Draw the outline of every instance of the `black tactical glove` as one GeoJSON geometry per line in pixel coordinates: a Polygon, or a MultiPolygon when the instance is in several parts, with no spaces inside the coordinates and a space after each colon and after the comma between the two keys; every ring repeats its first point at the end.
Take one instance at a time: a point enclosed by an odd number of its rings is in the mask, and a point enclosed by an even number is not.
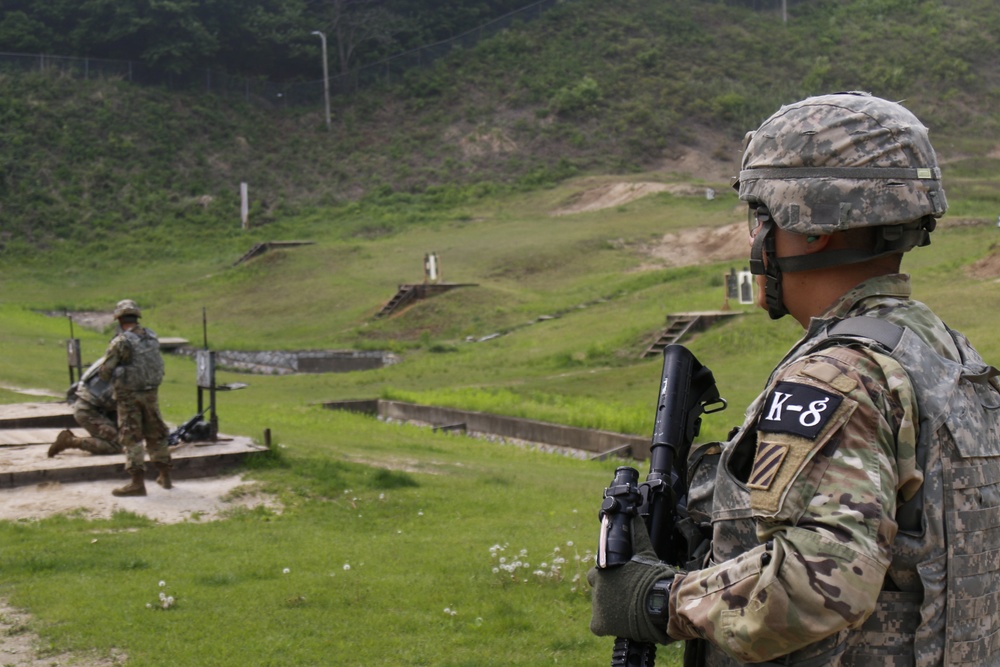
{"type": "Polygon", "coordinates": [[[588,581],[593,589],[591,631],[598,636],[609,636],[626,638],[638,641],[665,644],[671,641],[666,632],[666,613],[655,619],[649,608],[650,592],[658,581],[671,581],[677,572],[674,568],[660,561],[653,550],[643,518],[633,517],[632,525],[633,558],[623,565],[604,569],[592,568],[588,573],[588,581]]]}

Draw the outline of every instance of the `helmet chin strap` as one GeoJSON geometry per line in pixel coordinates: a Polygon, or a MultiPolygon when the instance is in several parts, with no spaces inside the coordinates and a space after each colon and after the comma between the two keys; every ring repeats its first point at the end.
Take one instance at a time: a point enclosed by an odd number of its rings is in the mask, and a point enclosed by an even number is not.
{"type": "Polygon", "coordinates": [[[752,275],[765,275],[765,296],[768,313],[771,319],[778,320],[789,313],[783,302],[782,285],[782,272],[775,255],[774,224],[773,219],[769,219],[762,223],[751,247],[750,267],[752,275]]]}

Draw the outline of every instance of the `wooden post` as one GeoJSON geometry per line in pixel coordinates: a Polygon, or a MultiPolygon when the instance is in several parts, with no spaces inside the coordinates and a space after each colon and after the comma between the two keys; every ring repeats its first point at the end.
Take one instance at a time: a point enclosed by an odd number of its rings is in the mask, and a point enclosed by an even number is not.
{"type": "Polygon", "coordinates": [[[247,230],[249,225],[248,214],[249,207],[248,198],[248,184],[245,182],[241,182],[240,186],[241,204],[241,213],[242,229],[247,230]]]}

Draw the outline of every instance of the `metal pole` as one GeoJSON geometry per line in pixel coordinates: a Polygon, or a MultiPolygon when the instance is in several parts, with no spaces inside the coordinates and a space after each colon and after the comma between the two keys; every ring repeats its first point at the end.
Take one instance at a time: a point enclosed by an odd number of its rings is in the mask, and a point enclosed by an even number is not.
{"type": "Polygon", "coordinates": [[[327,45],[326,35],[320,31],[314,31],[310,34],[319,36],[321,40],[323,77],[324,89],[325,115],[326,124],[328,131],[331,129],[331,121],[328,66],[327,45]]]}

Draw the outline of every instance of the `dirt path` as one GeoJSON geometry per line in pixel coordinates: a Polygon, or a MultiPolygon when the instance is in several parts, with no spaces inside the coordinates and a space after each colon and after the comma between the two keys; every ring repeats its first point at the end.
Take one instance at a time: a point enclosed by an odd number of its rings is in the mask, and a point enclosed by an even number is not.
{"type": "Polygon", "coordinates": [[[117,651],[106,657],[71,653],[51,654],[38,651],[39,637],[30,630],[30,615],[9,605],[6,600],[0,599],[0,664],[4,667],[111,667],[124,664],[126,658],[125,654],[117,651]]]}

